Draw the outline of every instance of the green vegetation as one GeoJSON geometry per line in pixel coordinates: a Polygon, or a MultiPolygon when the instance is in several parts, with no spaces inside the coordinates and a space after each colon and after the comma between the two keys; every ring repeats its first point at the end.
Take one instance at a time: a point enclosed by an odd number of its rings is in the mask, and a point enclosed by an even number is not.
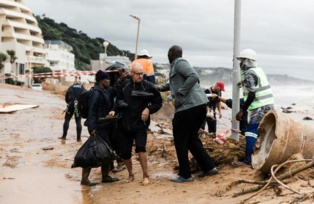
{"type": "Polygon", "coordinates": [[[7,55],[1,52],[0,53],[0,74],[1,72],[1,71],[4,67],[4,63],[7,59],[7,55]]]}
{"type": "MultiPolygon", "coordinates": [[[[38,67],[34,68],[36,69],[32,68],[33,72],[33,74],[44,73],[51,73],[52,71],[50,68],[46,67],[38,67]]],[[[33,79],[34,83],[42,83],[40,82],[45,81],[45,77],[41,77],[41,78],[36,77],[34,78],[33,79]]]]}
{"type": "MultiPolygon", "coordinates": [[[[48,18],[44,15],[41,17],[37,15],[36,18],[38,22],[39,27],[41,28],[44,40],[61,40],[66,43],[73,47],[73,52],[75,55],[75,65],[76,69],[81,70],[90,70],[90,60],[99,60],[99,53],[104,53],[103,43],[105,39],[99,38],[91,38],[81,31],[77,31],[77,30],[69,27],[63,23],[57,23],[52,19],[48,18]]],[[[129,51],[120,50],[112,44],[107,40],[110,44],[107,48],[107,52],[108,56],[125,55],[130,58],[131,62],[134,58],[134,54],[129,51]]]]}

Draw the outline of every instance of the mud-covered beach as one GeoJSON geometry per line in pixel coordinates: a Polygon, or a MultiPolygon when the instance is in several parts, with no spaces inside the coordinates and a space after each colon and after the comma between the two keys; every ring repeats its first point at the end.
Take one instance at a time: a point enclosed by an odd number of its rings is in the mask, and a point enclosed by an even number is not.
{"type": "MultiPolygon", "coordinates": [[[[43,203],[63,203],[68,204],[85,203],[176,203],[239,203],[255,193],[249,193],[241,196],[233,197],[237,193],[253,185],[251,184],[230,185],[239,180],[261,181],[267,179],[267,176],[247,167],[234,167],[217,160],[219,174],[201,179],[196,178],[194,182],[179,184],[169,182],[169,179],[175,177],[176,173],[174,169],[177,165],[176,154],[172,143],[171,122],[173,110],[170,104],[165,104],[163,108],[153,116],[153,122],[149,133],[147,146],[150,178],[151,183],[145,187],[141,183],[141,168],[136,156],[133,157],[135,178],[134,182],[126,183],[128,175],[126,169],[113,175],[121,180],[114,183],[100,183],[101,177],[100,168],[93,169],[91,173],[91,180],[100,184],[92,187],[80,186],[81,168],[71,168],[75,154],[79,148],[88,138],[86,127],[83,128],[82,137],[82,142],[76,142],[75,121],[71,120],[67,141],[57,139],[62,135],[63,113],[65,106],[62,90],[53,90],[36,91],[25,88],[0,84],[0,104],[16,104],[39,105],[39,107],[21,110],[12,113],[0,114],[0,203],[28,203],[32,204],[43,203]]],[[[314,119],[314,87],[281,86],[272,86],[276,103],[279,107],[289,108],[289,117],[297,122],[314,128],[314,120],[304,120],[305,116],[314,119]]],[[[281,192],[277,192],[272,188],[267,189],[245,203],[290,203],[301,196],[280,186],[281,192]]],[[[289,186],[301,194],[314,192],[312,176],[306,175],[302,177],[296,175],[290,178],[289,186]]],[[[218,131],[223,132],[230,127],[231,110],[226,108],[222,111],[224,116],[218,123],[218,131]]],[[[202,139],[205,145],[210,145],[213,152],[213,157],[222,159],[214,150],[222,147],[212,141],[212,139],[206,136],[202,139]]],[[[313,203],[313,197],[306,199],[303,203],[313,203]]],[[[221,156],[225,149],[221,148],[221,156]]],[[[231,92],[225,95],[230,96],[231,92]]]]}

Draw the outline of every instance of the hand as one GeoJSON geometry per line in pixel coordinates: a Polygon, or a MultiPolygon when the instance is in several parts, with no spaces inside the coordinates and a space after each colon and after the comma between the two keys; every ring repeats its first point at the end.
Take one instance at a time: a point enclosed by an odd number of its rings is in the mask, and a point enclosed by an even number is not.
{"type": "Polygon", "coordinates": [[[220,111],[219,113],[219,117],[221,120],[222,116],[222,113],[220,111]]]}
{"type": "Polygon", "coordinates": [[[92,130],[90,134],[92,135],[90,136],[95,136],[96,134],[96,130],[92,130]]]}
{"type": "Polygon", "coordinates": [[[242,86],[242,81],[241,81],[237,83],[238,88],[241,88],[242,86]]]}
{"type": "Polygon", "coordinates": [[[110,111],[108,115],[113,117],[115,115],[115,111],[110,111]]]}
{"type": "Polygon", "coordinates": [[[172,100],[172,105],[175,106],[175,99],[172,100]]]}
{"type": "Polygon", "coordinates": [[[218,95],[216,94],[212,94],[211,97],[214,98],[218,97],[218,95]]]}
{"type": "Polygon", "coordinates": [[[159,91],[161,90],[160,86],[156,85],[155,84],[155,88],[159,91]]]}
{"type": "Polygon", "coordinates": [[[241,109],[236,115],[236,119],[237,121],[241,121],[242,119],[243,112],[241,109]]]}
{"type": "Polygon", "coordinates": [[[122,75],[124,78],[128,76],[129,75],[129,71],[125,70],[122,74],[122,75]]]}
{"type": "Polygon", "coordinates": [[[148,120],[148,119],[150,112],[148,108],[145,108],[142,113],[141,117],[142,121],[144,121],[148,120]]]}

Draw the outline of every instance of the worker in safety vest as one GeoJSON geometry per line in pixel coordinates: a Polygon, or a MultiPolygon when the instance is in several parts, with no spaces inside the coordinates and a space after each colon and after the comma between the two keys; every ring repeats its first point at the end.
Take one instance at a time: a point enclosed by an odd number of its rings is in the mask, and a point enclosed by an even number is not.
{"type": "Polygon", "coordinates": [[[152,57],[147,50],[141,50],[139,54],[138,52],[138,59],[134,60],[130,65],[131,68],[135,63],[140,63],[142,65],[144,73],[143,79],[148,81],[154,84],[155,84],[155,75],[152,61],[150,60],[152,57]]]}
{"type": "Polygon", "coordinates": [[[233,163],[236,165],[247,165],[251,166],[251,155],[253,154],[254,150],[255,143],[258,137],[258,130],[257,130],[261,120],[268,111],[274,109],[274,100],[271,88],[265,73],[261,67],[257,67],[257,61],[256,52],[251,49],[244,49],[237,58],[240,62],[241,76],[241,82],[237,85],[243,87],[243,95],[245,102],[239,112],[237,113],[236,118],[239,122],[241,119],[243,114],[247,109],[250,113],[249,122],[245,131],[246,143],[245,157],[243,161],[233,163]]]}

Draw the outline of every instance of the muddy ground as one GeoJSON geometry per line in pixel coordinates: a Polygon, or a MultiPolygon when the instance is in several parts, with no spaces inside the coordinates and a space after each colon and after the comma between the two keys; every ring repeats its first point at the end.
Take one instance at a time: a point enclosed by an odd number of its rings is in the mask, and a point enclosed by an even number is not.
{"type": "MultiPolygon", "coordinates": [[[[141,168],[136,156],[133,157],[135,177],[134,183],[125,183],[128,175],[126,170],[112,175],[120,179],[119,182],[108,184],[99,184],[93,187],[80,186],[81,168],[71,169],[74,156],[79,148],[88,138],[87,130],[83,127],[82,142],[76,142],[75,123],[72,119],[66,142],[56,139],[61,136],[62,132],[63,117],[62,112],[65,107],[63,94],[66,87],[58,87],[44,86],[45,91],[35,91],[25,88],[4,85],[0,85],[0,104],[9,103],[34,104],[39,106],[38,108],[21,110],[10,114],[0,114],[0,203],[28,203],[32,204],[43,203],[61,203],[70,204],[82,203],[86,204],[111,203],[210,203],[239,203],[254,194],[254,192],[233,198],[234,194],[255,185],[252,184],[242,184],[234,185],[234,182],[242,179],[256,181],[266,180],[268,176],[247,167],[232,167],[230,163],[243,155],[243,142],[237,142],[230,140],[223,145],[216,144],[212,139],[204,134],[201,136],[205,146],[215,160],[219,170],[219,174],[201,179],[195,178],[194,182],[179,184],[173,183],[168,180],[175,177],[177,162],[171,134],[171,118],[174,110],[170,104],[165,104],[161,111],[152,116],[153,121],[149,134],[147,148],[149,156],[149,164],[150,184],[146,186],[141,185],[142,175],[141,168]]],[[[304,202],[299,201],[302,196],[280,186],[277,190],[270,187],[245,203],[292,203],[296,200],[300,203],[314,203],[313,197],[306,198],[304,202]]],[[[311,168],[302,176],[297,175],[289,179],[289,186],[301,194],[314,193],[311,168]]],[[[224,132],[230,125],[230,109],[225,109],[222,113],[226,116],[218,122],[218,132],[224,132]]],[[[313,110],[303,110],[290,114],[301,123],[314,124],[310,121],[302,121],[303,117],[308,116],[313,117],[313,110]]],[[[100,168],[92,169],[91,178],[92,182],[101,182],[100,168]]],[[[194,164],[195,174],[198,170],[194,164]]]]}

